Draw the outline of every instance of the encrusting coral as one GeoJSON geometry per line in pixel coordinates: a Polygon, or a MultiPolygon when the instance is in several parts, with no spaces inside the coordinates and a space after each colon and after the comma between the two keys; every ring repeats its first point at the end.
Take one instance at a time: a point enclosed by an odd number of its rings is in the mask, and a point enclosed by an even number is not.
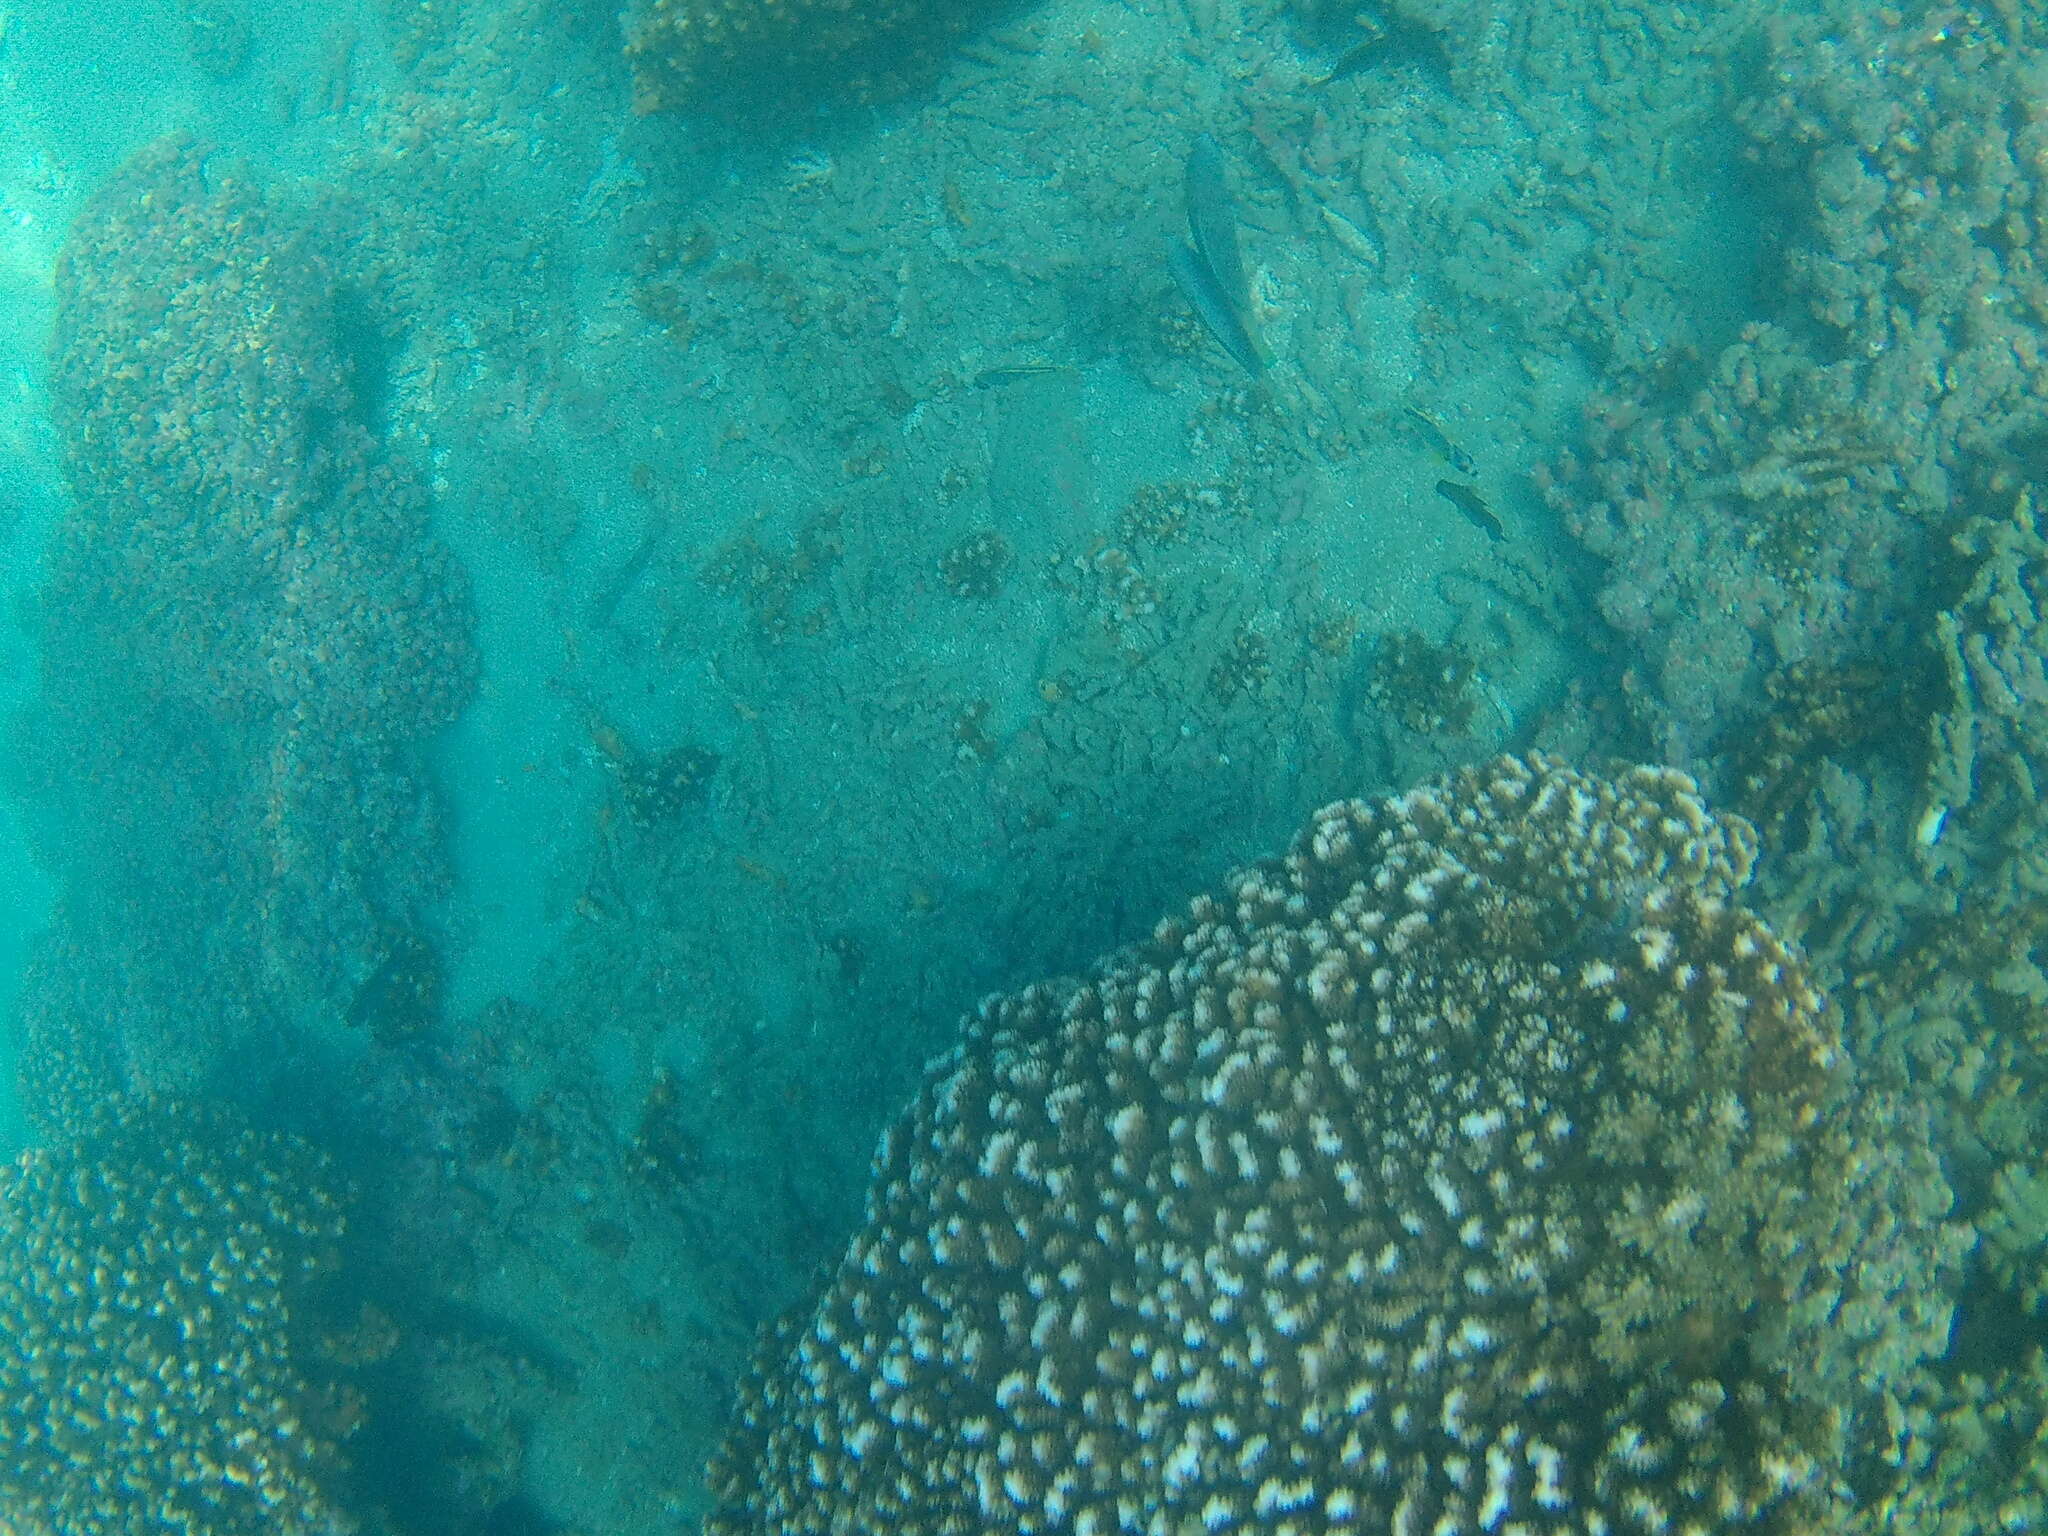
{"type": "Polygon", "coordinates": [[[1326,807],[1278,861],[1252,867],[1077,983],[1045,984],[987,1002],[879,1152],[868,1217],[815,1304],[769,1339],[713,1474],[715,1536],[873,1529],[920,1533],[1077,1532],[1695,1533],[1809,1527],[1896,1474],[1911,1454],[1897,1394],[1945,1343],[1962,1247],[1922,1113],[1859,1082],[1799,956],[1734,899],[1754,860],[1748,824],[1710,816],[1683,774],[1642,767],[1594,778],[1544,758],[1505,758],[1394,798],[1326,807]]]}
{"type": "Polygon", "coordinates": [[[336,1536],[356,1526],[329,1495],[351,1407],[311,1385],[292,1344],[293,1304],[306,1284],[331,1264],[344,1222],[318,1158],[300,1143],[240,1126],[220,1111],[127,1102],[75,1147],[29,1151],[0,1173],[0,1529],[17,1536],[124,1536],[146,1530],[172,1536],[336,1536]]]}

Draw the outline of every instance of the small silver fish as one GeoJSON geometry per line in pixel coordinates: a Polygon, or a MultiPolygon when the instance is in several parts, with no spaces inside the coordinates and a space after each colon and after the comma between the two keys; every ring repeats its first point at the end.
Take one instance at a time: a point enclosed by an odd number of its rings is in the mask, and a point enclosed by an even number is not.
{"type": "Polygon", "coordinates": [[[1051,363],[1020,363],[984,369],[973,378],[972,386],[977,389],[985,389],[1029,379],[1072,373],[1076,371],[1072,365],[1051,363]]]}

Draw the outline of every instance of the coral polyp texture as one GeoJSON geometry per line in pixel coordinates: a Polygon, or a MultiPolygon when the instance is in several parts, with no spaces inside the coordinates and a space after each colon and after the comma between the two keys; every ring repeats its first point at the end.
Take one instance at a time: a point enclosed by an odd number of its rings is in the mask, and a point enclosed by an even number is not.
{"type": "Polygon", "coordinates": [[[1315,815],[1283,859],[1252,867],[1077,983],[1043,984],[986,1003],[879,1152],[868,1217],[815,1304],[771,1337],[713,1473],[716,1536],[882,1529],[911,1533],[1067,1532],[1683,1533],[1806,1528],[1903,1462],[1896,1394],[1945,1343],[1961,1246],[1923,1116],[1859,1082],[1799,956],[1735,899],[1753,861],[1751,829],[1711,815],[1681,773],[1642,767],[1594,778],[1544,758],[1506,758],[1391,799],[1334,804],[1315,815]]]}
{"type": "Polygon", "coordinates": [[[216,1114],[130,1105],[75,1148],[29,1151],[0,1173],[0,1528],[15,1536],[124,1536],[143,1531],[189,1536],[336,1536],[355,1527],[326,1491],[338,1466],[339,1401],[325,1401],[309,1385],[291,1348],[292,1301],[331,1258],[344,1221],[312,1154],[295,1142],[233,1125],[216,1114]]]}
{"type": "Polygon", "coordinates": [[[707,108],[750,115],[765,108],[794,102],[819,89],[855,95],[874,93],[880,76],[924,62],[998,10],[994,0],[709,0],[647,0],[628,17],[626,51],[634,70],[636,110],[646,113],[707,108]]]}

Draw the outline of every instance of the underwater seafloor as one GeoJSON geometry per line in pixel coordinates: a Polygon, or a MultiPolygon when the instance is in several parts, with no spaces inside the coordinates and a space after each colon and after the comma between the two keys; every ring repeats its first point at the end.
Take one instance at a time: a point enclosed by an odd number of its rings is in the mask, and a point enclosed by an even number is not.
{"type": "MultiPolygon", "coordinates": [[[[855,89],[804,53],[735,55],[709,108],[654,111],[622,39],[687,6],[380,0],[344,7],[0,6],[0,532],[5,538],[0,965],[12,1056],[0,1220],[0,1532],[607,1533],[808,1529],[704,1484],[761,1332],[848,1254],[876,1141],[984,996],[1086,968],[1346,796],[1386,796],[1512,754],[1549,753],[1618,790],[1605,859],[1674,790],[1629,790],[1620,762],[1679,768],[1726,823],[1754,825],[1691,872],[1801,950],[1817,999],[1784,1004],[1861,1096],[1836,1142],[1794,1105],[1785,1122],[1845,1184],[1837,1283],[1788,1325],[1822,1440],[1713,1505],[1653,1451],[1614,1452],[1641,1494],[1617,1529],[2033,1530],[2048,1522],[2048,971],[2048,808],[2048,522],[2048,19],[2024,0],[1690,4],[1674,0],[1049,0],[988,10],[855,89]],[[1256,371],[1205,329],[1165,252],[1188,231],[1189,158],[1204,134],[1221,151],[1256,371]],[[1896,1326],[1841,1298],[1899,1296],[1896,1326]]],[[[1754,1170],[1719,1228],[1683,1201],[1615,1242],[1673,1297],[1753,1296],[1710,1328],[1600,1272],[1603,1370],[1650,1338],[1687,1369],[1767,1372],[1763,1314],[1782,1301],[1754,1170]]],[[[1202,1457],[1133,1482],[1127,1529],[1382,1529],[1261,1475],[1159,1523],[1202,1457]]],[[[955,1529],[1098,1529],[1026,1477],[955,1529]]],[[[1634,942],[1648,886],[1628,876],[1584,942],[1634,942]]],[[[1727,1080],[1765,1101],[1797,1072],[1739,1056],[1727,1080]]],[[[1445,1522],[1493,1531],[1505,1502],[1445,1522]]]]}

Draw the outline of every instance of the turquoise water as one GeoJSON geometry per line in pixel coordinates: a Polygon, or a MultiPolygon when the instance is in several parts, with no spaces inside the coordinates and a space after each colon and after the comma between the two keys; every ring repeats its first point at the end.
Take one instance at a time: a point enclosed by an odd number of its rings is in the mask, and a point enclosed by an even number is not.
{"type": "Polygon", "coordinates": [[[147,6],[0,6],[0,718],[1,1082],[0,1274],[7,1337],[77,1345],[0,1352],[0,1531],[654,1532],[807,1530],[1462,1529],[2034,1529],[2044,1517],[2048,1070],[2038,767],[2048,732],[2048,546],[2034,508],[2048,452],[2044,21],[2024,4],[1139,0],[869,7],[386,1],[312,10],[184,0],[147,6]],[[1476,1151],[1415,1161],[1430,1136],[1505,1147],[1497,1090],[1595,1204],[1541,1207],[1572,1256],[1473,1320],[1458,1396],[1429,1397],[1443,1295],[1497,1294],[1450,1261],[1401,1322],[1393,1376],[1365,1339],[1402,1305],[1313,1279],[1485,1197],[1519,1215],[1476,1151]],[[1214,1271],[1142,1306],[1107,1274],[1182,1272],[1142,1231],[1192,1213],[1189,1231],[1290,1254],[1256,1347],[1200,1387],[1196,1333],[1233,1337],[1214,1271]],[[1077,1187],[1136,1190],[1081,1282],[1030,1267],[1078,1218],[933,1060],[965,1038],[961,1083],[1008,1082],[1077,1187]],[[1231,1165],[1285,1210],[1319,1136],[1293,1086],[1384,1155],[1320,1186],[1276,1241],[1244,1189],[1182,1196],[1199,1101],[1268,1137],[1231,1165]],[[1339,984],[1330,946],[1442,857],[1444,932],[1339,984]],[[1054,1399],[1118,1377],[1117,1350],[1153,1358],[1178,1408],[1064,1458],[1082,1432],[1054,1399]],[[1280,966],[1288,1027],[1245,1015],[1181,1062],[1196,954],[1226,977],[1280,966]],[[1320,863],[1233,883],[1331,802],[1416,791],[1320,863]],[[930,1273],[939,1223],[988,1199],[1033,1240],[991,1239],[972,1286],[930,1273]],[[1317,1436],[1414,1392],[1399,1468],[1366,1477],[1317,1436]],[[1179,1347],[1068,1312],[1072,1362],[1014,1309],[1092,1285],[1179,1347]],[[1174,1415],[1240,1389],[1253,1430],[1298,1441],[1285,1476],[1174,1415]],[[977,1448],[1044,1360],[1035,1471],[977,1448]],[[1386,1058],[1347,1089],[1314,1028],[1372,1018],[1386,1058]],[[822,1367],[759,1332],[782,1314],[869,1335],[822,1367]],[[1530,759],[1578,831],[1520,818],[1499,753],[1530,759]],[[1558,1133],[1540,1116],[1523,1006],[1558,1029],[1558,1133]],[[905,1115],[904,1188],[863,1201],[878,1135],[905,1115]],[[1451,1020],[1450,1068],[1411,1078],[1401,1041],[1451,1020]],[[1083,997],[1020,990],[1118,955],[1083,997]],[[961,1321],[937,1354],[913,1348],[925,1305],[961,1321]],[[1209,1075],[1242,1046],[1270,1102],[1209,1075]],[[1078,1121],[1034,1120],[1048,1082],[1072,1087],[1078,1121]],[[1656,1005],[1667,973],[1719,1001],[1656,1005]]]}

